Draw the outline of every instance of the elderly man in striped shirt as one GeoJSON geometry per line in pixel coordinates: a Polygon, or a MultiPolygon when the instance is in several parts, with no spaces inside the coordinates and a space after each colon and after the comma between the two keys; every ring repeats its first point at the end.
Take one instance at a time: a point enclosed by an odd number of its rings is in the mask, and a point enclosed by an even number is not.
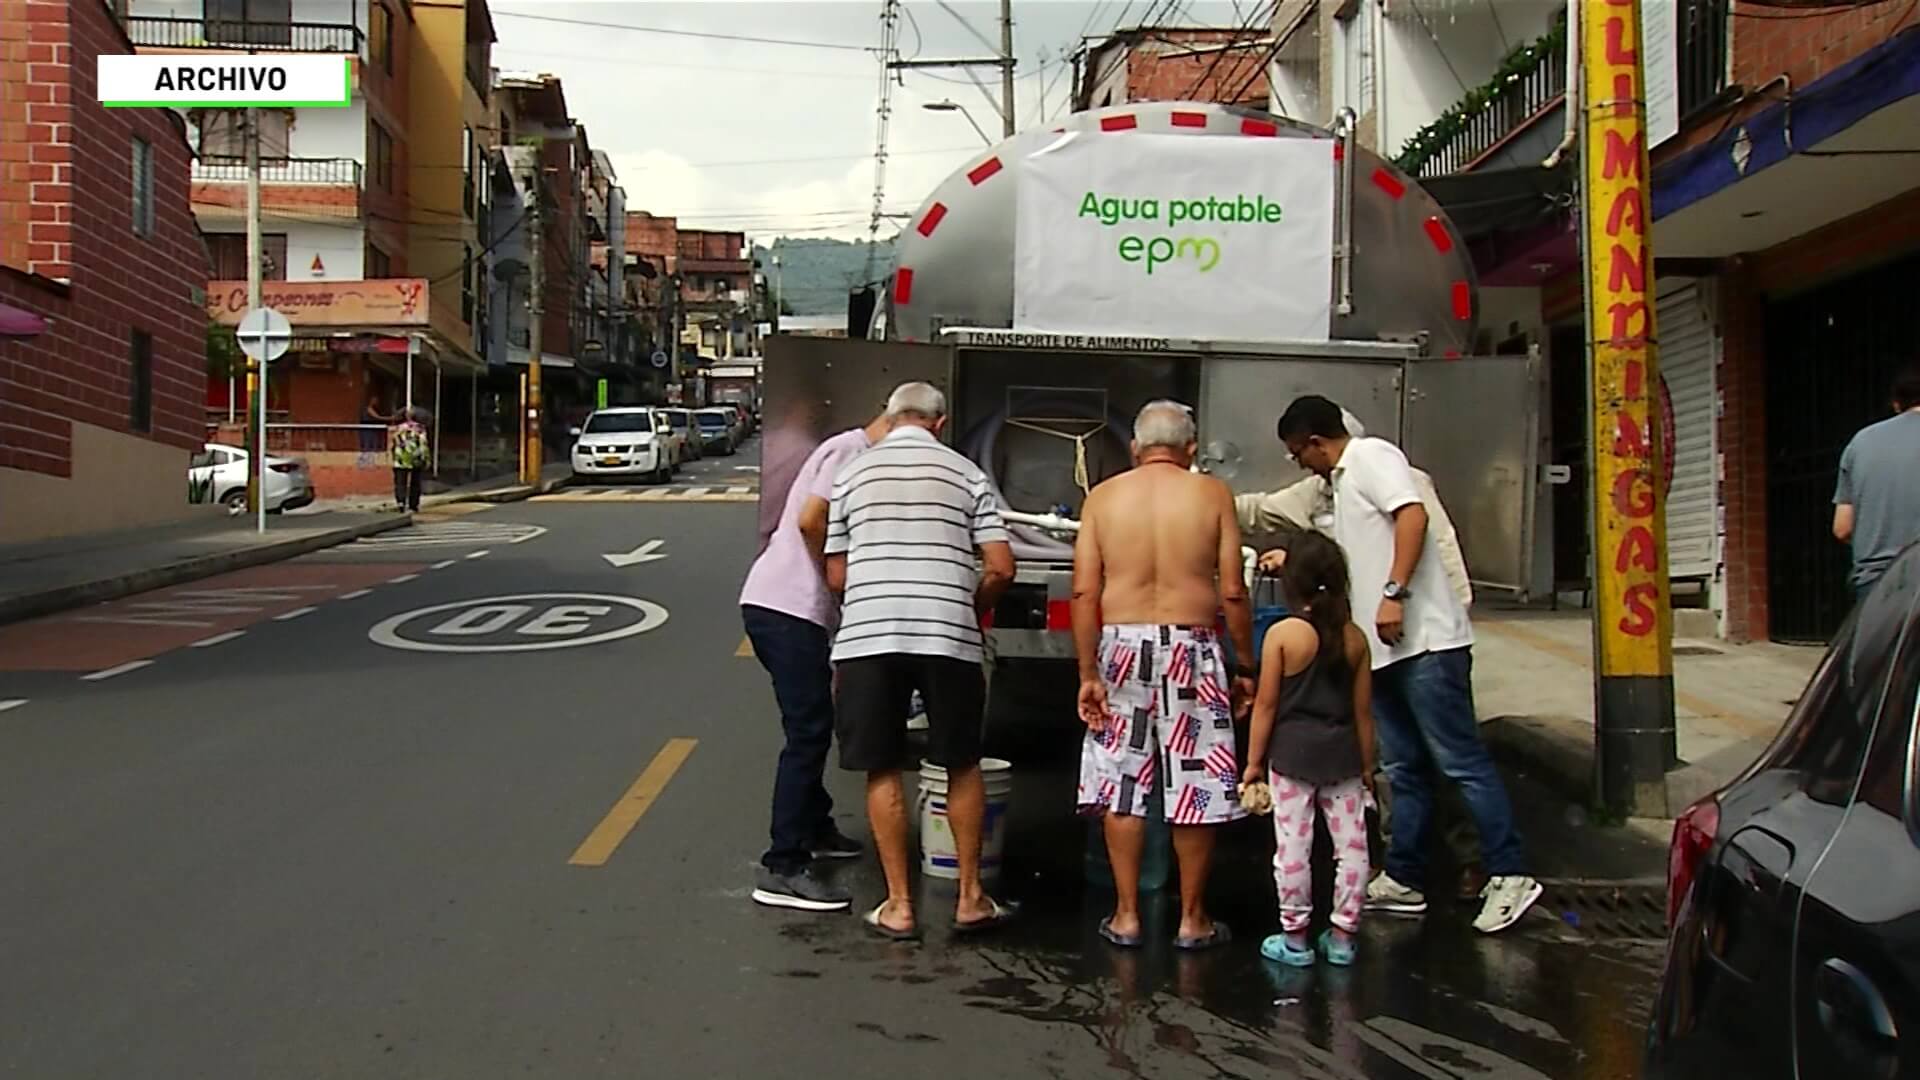
{"type": "Polygon", "coordinates": [[[929,761],[949,773],[948,814],[958,861],[959,893],[953,926],[959,933],[991,929],[1009,920],[1013,910],[984,893],[979,870],[985,799],[980,763],[985,700],[981,621],[1013,579],[1014,561],[991,483],[978,466],[937,440],[947,420],[944,394],[927,383],[907,383],[893,391],[885,411],[893,429],[873,447],[841,468],[833,484],[825,549],[827,585],[843,595],[842,618],[831,655],[839,676],[836,724],[842,768],[866,772],[868,815],[889,895],[863,919],[872,932],[897,940],[919,934],[908,882],[908,828],[901,774],[907,752],[905,720],[915,690],[924,698],[929,726],[929,761]]]}

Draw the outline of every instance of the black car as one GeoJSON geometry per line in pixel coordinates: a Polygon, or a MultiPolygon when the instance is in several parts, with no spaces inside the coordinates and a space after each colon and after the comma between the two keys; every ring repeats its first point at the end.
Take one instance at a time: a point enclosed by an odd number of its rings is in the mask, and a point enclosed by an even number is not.
{"type": "Polygon", "coordinates": [[[1669,944],[1665,970],[1649,1033],[1648,1078],[1892,1080],[1920,1076],[1920,747],[1916,746],[1916,688],[1920,683],[1920,545],[1909,547],[1849,617],[1775,741],[1746,772],[1720,792],[1694,805],[1678,819],[1669,856],[1669,944]]]}

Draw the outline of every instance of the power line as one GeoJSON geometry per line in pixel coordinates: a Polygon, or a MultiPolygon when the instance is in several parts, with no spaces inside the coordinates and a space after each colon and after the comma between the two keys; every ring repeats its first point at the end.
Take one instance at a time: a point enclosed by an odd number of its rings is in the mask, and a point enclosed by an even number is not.
{"type": "Polygon", "coordinates": [[[495,16],[542,22],[703,39],[802,48],[811,48],[839,51],[868,52],[867,47],[832,42],[771,38],[748,35],[674,29],[659,27],[504,11],[495,11],[495,16]]]}

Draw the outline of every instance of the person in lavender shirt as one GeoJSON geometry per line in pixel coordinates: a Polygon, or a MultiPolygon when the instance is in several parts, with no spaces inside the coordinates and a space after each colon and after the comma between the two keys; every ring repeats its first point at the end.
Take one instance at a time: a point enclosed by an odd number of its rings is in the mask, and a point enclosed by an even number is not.
{"type": "Polygon", "coordinates": [[[830,493],[840,467],[886,435],[891,426],[883,414],[865,425],[828,438],[812,451],[793,479],[778,523],[748,574],[740,598],[744,626],[755,655],[770,676],[786,736],[774,779],[770,846],[762,858],[752,898],[762,905],[810,911],[839,911],[850,907],[850,893],[816,876],[811,864],[815,858],[859,858],[862,846],[841,834],[831,818],[832,804],[823,780],[835,719],[830,658],[833,630],[838,621],[838,601],[826,588],[823,571],[830,493]]]}

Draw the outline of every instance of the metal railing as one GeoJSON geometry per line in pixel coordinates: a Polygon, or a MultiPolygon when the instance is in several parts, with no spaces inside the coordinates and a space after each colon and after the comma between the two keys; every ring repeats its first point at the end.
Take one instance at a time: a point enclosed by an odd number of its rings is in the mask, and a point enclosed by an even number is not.
{"type": "MultiPolygon", "coordinates": [[[[261,161],[261,181],[266,184],[343,185],[358,188],[362,185],[363,168],[360,162],[343,158],[273,158],[263,157],[261,161]]],[[[222,183],[228,182],[243,183],[248,178],[245,157],[224,155],[204,155],[193,162],[191,176],[194,181],[222,183]]]]}
{"type": "Polygon", "coordinates": [[[1677,17],[1677,81],[1678,113],[1682,123],[1713,102],[1727,88],[1730,0],[1681,0],[1677,17]]]}
{"type": "Polygon", "coordinates": [[[137,46],[164,48],[250,49],[312,53],[360,54],[364,36],[360,28],[350,24],[249,20],[228,20],[132,15],[123,20],[128,37],[137,46]]]}
{"type": "Polygon", "coordinates": [[[1564,37],[1552,38],[1530,69],[1513,72],[1481,100],[1479,110],[1460,117],[1457,126],[1417,162],[1413,171],[1420,177],[1447,175],[1466,169],[1487,152],[1563,98],[1566,90],[1567,58],[1564,37]]]}

